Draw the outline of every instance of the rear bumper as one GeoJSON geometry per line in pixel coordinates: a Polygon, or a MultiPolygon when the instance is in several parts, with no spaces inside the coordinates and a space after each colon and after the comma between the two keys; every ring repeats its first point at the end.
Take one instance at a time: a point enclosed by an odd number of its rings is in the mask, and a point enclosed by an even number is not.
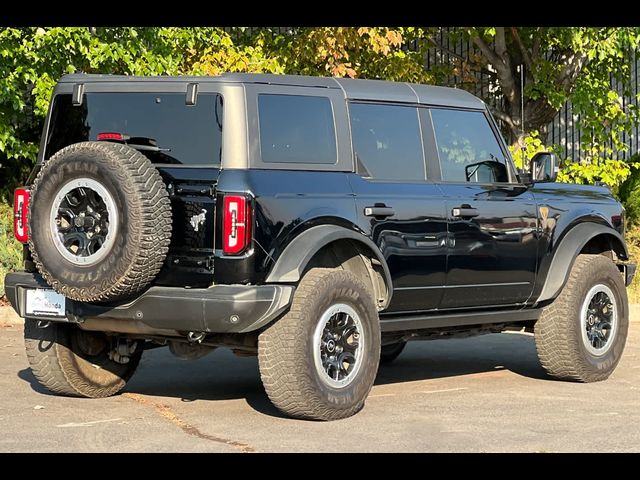
{"type": "MultiPolygon", "coordinates": [[[[191,289],[153,286],[133,300],[125,303],[97,304],[78,302],[66,299],[66,320],[72,322],[81,322],[87,319],[131,320],[141,322],[154,329],[176,330],[182,332],[243,333],[259,329],[281,314],[290,304],[294,287],[289,285],[266,285],[256,286],[234,285],[220,285],[202,289],[191,289]]],[[[10,303],[19,315],[24,318],[26,294],[28,288],[50,288],[38,273],[17,272],[8,274],[5,279],[5,290],[10,303]]],[[[50,320],[65,321],[65,318],[51,318],[50,320]]],[[[32,317],[40,319],[48,319],[41,317],[32,317]]]]}

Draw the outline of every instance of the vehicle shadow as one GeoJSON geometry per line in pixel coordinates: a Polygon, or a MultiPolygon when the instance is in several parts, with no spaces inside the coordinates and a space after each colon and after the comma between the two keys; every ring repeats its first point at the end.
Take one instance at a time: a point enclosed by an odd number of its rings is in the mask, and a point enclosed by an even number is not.
{"type": "MultiPolygon", "coordinates": [[[[229,350],[219,349],[206,357],[195,361],[186,361],[174,358],[165,347],[146,352],[136,373],[124,391],[155,397],[169,397],[180,398],[183,402],[202,401],[215,401],[243,399],[255,410],[267,415],[281,417],[281,413],[270,403],[261,384],[256,358],[236,357],[229,350]]],[[[473,338],[410,342],[404,352],[391,365],[381,365],[375,383],[381,385],[468,375],[499,370],[507,370],[524,377],[549,380],[538,361],[532,336],[520,334],[493,334],[473,338]]],[[[37,393],[50,394],[45,388],[40,386],[28,368],[18,372],[18,377],[29,383],[37,393]]]]}
{"type": "Polygon", "coordinates": [[[376,380],[376,385],[468,375],[499,370],[506,370],[521,376],[541,380],[552,380],[544,371],[538,360],[533,335],[508,333],[506,334],[493,334],[470,338],[410,342],[400,356],[389,365],[381,365],[376,380]]]}

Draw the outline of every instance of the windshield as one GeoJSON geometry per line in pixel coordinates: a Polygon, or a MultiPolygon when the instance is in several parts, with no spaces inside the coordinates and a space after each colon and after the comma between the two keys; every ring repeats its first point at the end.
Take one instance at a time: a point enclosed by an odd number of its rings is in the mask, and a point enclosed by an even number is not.
{"type": "Polygon", "coordinates": [[[87,93],[81,106],[73,106],[70,93],[56,96],[53,107],[45,155],[46,159],[67,145],[88,140],[94,141],[108,134],[122,134],[131,146],[138,149],[156,164],[213,165],[219,166],[221,162],[222,124],[222,96],[215,94],[198,94],[196,105],[185,105],[185,93],[87,93]]]}

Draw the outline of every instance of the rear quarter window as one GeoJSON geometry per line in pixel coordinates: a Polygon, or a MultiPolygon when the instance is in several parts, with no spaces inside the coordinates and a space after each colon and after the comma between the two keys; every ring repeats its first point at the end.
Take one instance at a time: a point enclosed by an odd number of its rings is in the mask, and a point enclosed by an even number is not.
{"type": "Polygon", "coordinates": [[[332,107],[329,98],[318,96],[259,94],[258,99],[259,125],[261,158],[264,163],[330,164],[335,164],[337,160],[336,137],[332,107]]]}

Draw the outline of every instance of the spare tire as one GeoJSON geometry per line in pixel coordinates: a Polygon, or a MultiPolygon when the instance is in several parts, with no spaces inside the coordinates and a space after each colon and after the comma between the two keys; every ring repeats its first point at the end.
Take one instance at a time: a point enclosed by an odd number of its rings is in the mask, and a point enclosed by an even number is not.
{"type": "Polygon", "coordinates": [[[82,142],[64,148],[51,157],[42,167],[33,184],[29,208],[30,248],[36,267],[54,290],[73,300],[88,302],[103,302],[131,296],[149,285],[162,267],[171,239],[171,206],[165,186],[159,173],[150,161],[142,153],[126,145],[103,142],[82,142]]]}

